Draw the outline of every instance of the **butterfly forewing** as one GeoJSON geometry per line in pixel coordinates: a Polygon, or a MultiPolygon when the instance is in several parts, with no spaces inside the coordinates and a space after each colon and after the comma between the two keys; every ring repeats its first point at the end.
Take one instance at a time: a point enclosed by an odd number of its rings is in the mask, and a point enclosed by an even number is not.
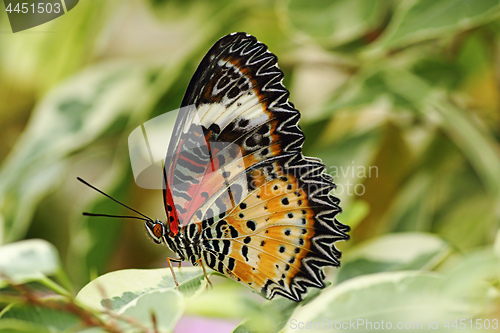
{"type": "Polygon", "coordinates": [[[307,286],[324,287],[322,266],[338,266],[340,253],[333,244],[338,240],[347,239],[348,228],[334,218],[340,210],[337,199],[328,193],[335,187],[330,177],[324,173],[325,167],[319,160],[302,156],[301,150],[304,136],[298,125],[300,114],[288,100],[289,93],[281,82],[283,74],[277,65],[277,57],[252,36],[241,32],[222,37],[205,56],[190,83],[182,103],[183,107],[192,106],[179,115],[167,155],[165,169],[166,187],[164,193],[166,210],[176,214],[169,214],[172,230],[182,230],[193,224],[191,236],[183,239],[184,246],[197,247],[189,259],[194,261],[198,253],[208,266],[270,298],[277,294],[299,301],[307,286]]]}

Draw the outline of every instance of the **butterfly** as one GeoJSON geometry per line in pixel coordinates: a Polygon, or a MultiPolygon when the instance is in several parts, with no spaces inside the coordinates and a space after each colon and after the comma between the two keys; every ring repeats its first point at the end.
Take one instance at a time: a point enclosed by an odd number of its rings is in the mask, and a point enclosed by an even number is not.
{"type": "Polygon", "coordinates": [[[349,227],[339,222],[335,217],[341,210],[338,199],[330,193],[335,186],[320,159],[302,155],[302,147],[305,137],[298,124],[300,113],[289,100],[289,92],[282,83],[284,73],[278,68],[277,57],[252,35],[239,32],[226,35],[217,41],[203,58],[186,90],[167,151],[163,173],[163,197],[167,219],[163,221],[144,218],[147,233],[155,243],[165,245],[178,255],[180,259],[166,259],[172,270],[171,261],[189,261],[194,265],[206,266],[230,278],[247,286],[267,299],[280,295],[299,303],[308,287],[324,288],[324,266],[339,266],[341,254],[334,244],[339,240],[349,240],[349,227]]]}

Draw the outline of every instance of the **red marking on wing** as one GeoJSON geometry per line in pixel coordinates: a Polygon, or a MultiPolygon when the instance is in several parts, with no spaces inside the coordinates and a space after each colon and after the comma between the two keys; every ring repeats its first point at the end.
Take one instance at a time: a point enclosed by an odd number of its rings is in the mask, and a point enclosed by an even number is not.
{"type": "Polygon", "coordinates": [[[166,204],[173,208],[170,212],[167,208],[168,206],[164,207],[167,214],[167,219],[166,224],[169,225],[171,233],[175,236],[178,232],[179,221],[175,207],[173,198],[169,187],[167,183],[164,190],[164,192],[165,200],[166,204]],[[174,221],[170,221],[170,216],[172,216],[174,221]]]}

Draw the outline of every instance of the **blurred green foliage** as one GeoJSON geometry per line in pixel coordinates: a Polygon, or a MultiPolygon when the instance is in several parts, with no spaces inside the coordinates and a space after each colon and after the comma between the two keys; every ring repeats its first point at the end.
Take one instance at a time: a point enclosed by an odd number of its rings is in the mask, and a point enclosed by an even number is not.
{"type": "Polygon", "coordinates": [[[160,329],[170,331],[182,316],[213,317],[222,322],[239,323],[234,332],[263,332],[292,331],[291,320],[306,321],[386,320],[427,322],[446,319],[500,319],[498,223],[500,219],[500,0],[304,0],[248,1],[84,0],[63,17],[27,31],[11,35],[4,9],[0,14],[0,186],[0,245],[0,288],[0,330],[19,332],[61,332],[70,328],[84,332],[108,330],[151,330],[155,320],[160,329]],[[339,245],[344,253],[342,269],[327,271],[331,285],[324,290],[310,292],[302,307],[281,298],[266,303],[242,286],[214,275],[215,288],[206,292],[201,271],[184,267],[186,289],[173,290],[169,270],[126,270],[102,276],[106,272],[129,268],[165,268],[165,257],[174,255],[146,240],[141,222],[81,217],[81,211],[123,214],[123,209],[75,181],[78,175],[151,217],[165,218],[160,191],[138,189],[133,180],[127,148],[128,133],[146,120],[179,107],[185,88],[203,55],[217,39],[236,30],[253,34],[278,56],[293,103],[302,112],[301,126],[306,136],[305,155],[321,157],[338,185],[335,194],[342,199],[340,220],[352,227],[352,241],[339,245]],[[36,237],[52,243],[38,241],[11,243],[36,237]],[[39,300],[39,294],[48,295],[49,303],[39,300]],[[373,172],[357,173],[364,168],[373,172]]]}

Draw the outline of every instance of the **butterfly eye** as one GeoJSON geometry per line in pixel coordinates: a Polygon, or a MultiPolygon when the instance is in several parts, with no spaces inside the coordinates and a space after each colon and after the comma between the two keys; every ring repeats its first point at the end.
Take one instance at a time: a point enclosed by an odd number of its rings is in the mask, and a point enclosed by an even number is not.
{"type": "Polygon", "coordinates": [[[153,228],[153,232],[155,236],[159,238],[163,236],[163,229],[161,225],[160,224],[156,224],[153,228]]]}

